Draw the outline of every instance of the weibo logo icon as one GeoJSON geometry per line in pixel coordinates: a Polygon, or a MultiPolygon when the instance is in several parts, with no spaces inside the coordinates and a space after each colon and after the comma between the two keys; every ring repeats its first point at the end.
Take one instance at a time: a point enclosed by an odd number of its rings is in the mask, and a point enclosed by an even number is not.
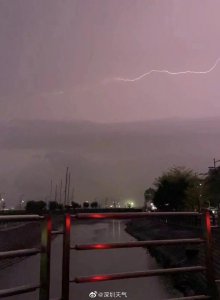
{"type": "Polygon", "coordinates": [[[95,292],[91,292],[89,295],[90,298],[95,298],[97,295],[97,291],[93,291],[95,292]]]}

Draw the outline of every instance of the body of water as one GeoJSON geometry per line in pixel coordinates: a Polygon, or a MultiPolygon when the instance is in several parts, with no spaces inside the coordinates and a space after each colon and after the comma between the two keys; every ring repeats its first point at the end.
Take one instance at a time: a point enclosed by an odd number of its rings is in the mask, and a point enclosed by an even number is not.
{"type": "MultiPolygon", "coordinates": [[[[95,250],[89,251],[71,251],[70,266],[70,278],[77,276],[87,276],[97,274],[120,273],[124,272],[143,271],[150,269],[154,269],[158,267],[155,261],[144,248],[131,248],[129,249],[95,250]]],[[[70,283],[70,300],[86,300],[93,299],[88,295],[93,292],[97,300],[106,299],[153,300],[165,299],[172,298],[167,289],[162,278],[158,277],[129,279],[101,282],[80,284],[70,283]]],[[[96,243],[123,242],[134,241],[134,238],[125,232],[125,221],[120,220],[90,221],[82,223],[73,220],[73,225],[71,229],[71,244],[80,243],[96,243]]],[[[34,256],[26,259],[5,269],[0,271],[0,287],[1,289],[29,283],[39,283],[39,256],[34,256]]],[[[61,293],[62,252],[62,236],[58,236],[52,243],[51,272],[51,299],[60,297],[61,293]]],[[[10,300],[38,300],[38,290],[37,292],[5,298],[10,300]]]]}

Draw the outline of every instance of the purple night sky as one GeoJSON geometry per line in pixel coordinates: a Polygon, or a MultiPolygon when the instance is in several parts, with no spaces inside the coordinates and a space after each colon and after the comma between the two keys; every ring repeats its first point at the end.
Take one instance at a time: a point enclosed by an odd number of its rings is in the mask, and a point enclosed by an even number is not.
{"type": "Polygon", "coordinates": [[[44,197],[48,194],[50,178],[58,182],[65,172],[65,165],[71,165],[77,198],[81,201],[108,196],[124,199],[133,197],[140,205],[143,200],[143,192],[163,170],[175,164],[184,165],[204,171],[217,153],[220,133],[219,93],[220,63],[208,74],[193,74],[171,75],[164,73],[153,73],[135,82],[126,82],[113,80],[118,77],[132,79],[154,69],[173,72],[209,70],[220,56],[220,2],[216,0],[87,0],[0,0],[0,130],[1,134],[0,141],[1,153],[0,192],[6,192],[9,203],[15,203],[23,193],[26,199],[44,197]],[[213,131],[209,146],[203,144],[205,134],[208,139],[210,127],[213,131]],[[209,126],[202,126],[203,122],[194,120],[210,120],[209,126]]]}

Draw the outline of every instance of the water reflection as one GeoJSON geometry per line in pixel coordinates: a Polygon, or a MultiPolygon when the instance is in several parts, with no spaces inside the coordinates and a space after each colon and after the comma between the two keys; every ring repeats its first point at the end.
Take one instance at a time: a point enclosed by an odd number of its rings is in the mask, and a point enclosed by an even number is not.
{"type": "MultiPolygon", "coordinates": [[[[87,276],[97,274],[122,273],[123,272],[142,271],[148,268],[157,268],[155,262],[143,248],[131,248],[127,249],[117,249],[76,252],[72,254],[71,273],[71,277],[78,276],[87,276]]],[[[146,295],[148,300],[163,299],[171,298],[163,285],[163,283],[160,278],[155,277],[153,278],[146,278],[130,279],[115,281],[80,284],[74,284],[70,286],[70,293],[80,299],[84,300],[89,299],[88,295],[93,291],[97,291],[97,299],[102,299],[100,295],[104,295],[105,292],[113,295],[114,292],[127,294],[127,299],[134,300],[142,300],[146,299],[146,295]]],[[[133,241],[134,239],[124,231],[126,221],[116,220],[108,220],[103,222],[95,222],[88,224],[84,224],[76,225],[72,230],[72,239],[77,243],[92,243],[95,241],[96,243],[123,242],[133,241]]]]}

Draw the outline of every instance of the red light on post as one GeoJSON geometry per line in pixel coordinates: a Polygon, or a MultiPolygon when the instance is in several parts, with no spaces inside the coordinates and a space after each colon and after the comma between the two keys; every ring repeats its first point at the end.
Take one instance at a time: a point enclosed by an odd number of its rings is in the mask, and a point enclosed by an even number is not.
{"type": "Polygon", "coordinates": [[[206,215],[206,226],[208,234],[212,233],[211,232],[211,225],[210,214],[207,210],[206,215]]]}
{"type": "Polygon", "coordinates": [[[66,230],[70,231],[71,223],[71,219],[70,214],[67,214],[66,217],[66,230]]]}
{"type": "Polygon", "coordinates": [[[47,221],[47,228],[48,232],[51,232],[52,228],[52,221],[50,216],[48,216],[47,221]]]}

